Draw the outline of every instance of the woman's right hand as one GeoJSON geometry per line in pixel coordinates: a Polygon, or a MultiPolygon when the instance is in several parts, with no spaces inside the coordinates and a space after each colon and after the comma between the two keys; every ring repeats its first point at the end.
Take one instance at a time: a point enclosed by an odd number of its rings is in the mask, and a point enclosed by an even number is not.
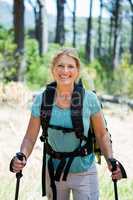
{"type": "Polygon", "coordinates": [[[26,164],[26,157],[24,156],[22,156],[22,160],[19,159],[17,155],[15,156],[14,156],[10,163],[10,171],[14,173],[17,173],[21,171],[22,169],[23,171],[23,169],[26,164]]]}

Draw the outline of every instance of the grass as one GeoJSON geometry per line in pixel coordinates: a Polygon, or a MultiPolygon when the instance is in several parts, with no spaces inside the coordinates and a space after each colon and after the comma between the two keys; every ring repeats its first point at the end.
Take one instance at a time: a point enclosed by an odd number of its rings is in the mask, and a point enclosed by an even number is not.
{"type": "MultiPolygon", "coordinates": [[[[40,169],[38,170],[35,169],[35,171],[30,171],[28,176],[26,172],[21,180],[20,187],[19,199],[22,200],[39,200],[43,199],[46,200],[46,198],[42,198],[41,195],[41,176],[40,169]]],[[[98,169],[99,173],[98,172],[99,176],[100,194],[100,200],[114,200],[114,191],[113,184],[110,177],[107,173],[107,169],[106,171],[103,167],[98,167],[101,169],[98,169]]],[[[14,175],[10,174],[9,175],[3,176],[1,176],[0,187],[0,199],[3,200],[13,200],[15,195],[15,193],[16,179],[14,175]]],[[[133,200],[133,180],[131,180],[125,179],[127,180],[122,180],[117,183],[118,188],[119,198],[121,200],[133,200]]]]}
{"type": "MultiPolygon", "coordinates": [[[[100,178],[100,200],[113,200],[115,199],[114,194],[114,185],[110,177],[105,177],[101,175],[100,178]]],[[[120,200],[133,200],[133,180],[124,179],[122,180],[117,182],[118,196],[120,200]]]]}

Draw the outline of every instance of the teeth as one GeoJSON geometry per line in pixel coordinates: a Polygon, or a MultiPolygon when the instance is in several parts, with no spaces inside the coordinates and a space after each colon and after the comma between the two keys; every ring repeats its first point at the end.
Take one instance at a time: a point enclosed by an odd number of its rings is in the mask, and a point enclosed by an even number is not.
{"type": "Polygon", "coordinates": [[[64,76],[60,76],[60,78],[64,79],[68,79],[69,77],[64,76]]]}

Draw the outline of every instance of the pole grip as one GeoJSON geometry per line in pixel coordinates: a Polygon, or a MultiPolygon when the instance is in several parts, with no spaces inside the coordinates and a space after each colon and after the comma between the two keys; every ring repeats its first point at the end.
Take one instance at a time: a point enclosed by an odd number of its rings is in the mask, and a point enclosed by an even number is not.
{"type": "Polygon", "coordinates": [[[24,153],[20,152],[18,152],[17,154],[16,152],[16,157],[20,160],[22,161],[24,157],[25,160],[27,160],[27,159],[24,153]]]}
{"type": "MultiPolygon", "coordinates": [[[[23,160],[24,157],[26,161],[26,156],[21,152],[17,152],[19,153],[16,153],[17,160],[18,158],[20,161],[24,161],[23,160]]],[[[19,179],[23,176],[22,171],[22,169],[20,172],[16,173],[16,178],[19,179]]]]}
{"type": "Polygon", "coordinates": [[[108,159],[110,163],[112,166],[112,171],[111,169],[112,172],[116,170],[117,166],[117,160],[113,158],[110,158],[108,159]]]}
{"type": "MultiPolygon", "coordinates": [[[[112,172],[116,170],[117,168],[117,160],[113,158],[109,158],[111,159],[108,159],[112,166],[112,171],[111,169],[112,172]]],[[[118,200],[118,196],[117,185],[117,180],[115,179],[112,180],[114,184],[114,190],[115,200],[118,200]]]]}
{"type": "Polygon", "coordinates": [[[112,173],[115,169],[116,171],[117,165],[119,165],[122,175],[122,178],[127,178],[127,174],[126,171],[123,166],[119,161],[114,158],[109,158],[108,160],[112,166],[112,171],[111,169],[112,173]]]}

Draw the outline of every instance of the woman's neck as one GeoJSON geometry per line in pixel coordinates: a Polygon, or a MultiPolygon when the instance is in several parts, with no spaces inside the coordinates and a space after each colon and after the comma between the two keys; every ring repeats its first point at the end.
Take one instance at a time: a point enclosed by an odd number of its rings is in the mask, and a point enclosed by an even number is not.
{"type": "Polygon", "coordinates": [[[58,96],[63,95],[70,95],[70,97],[73,91],[74,87],[73,85],[59,86],[61,85],[58,86],[57,84],[57,90],[56,88],[57,95],[60,95],[58,96]]]}
{"type": "Polygon", "coordinates": [[[68,86],[62,87],[58,86],[60,87],[57,86],[56,94],[55,98],[55,102],[59,107],[64,108],[69,108],[71,103],[71,98],[74,86],[70,86],[70,85],[68,86]]]}

